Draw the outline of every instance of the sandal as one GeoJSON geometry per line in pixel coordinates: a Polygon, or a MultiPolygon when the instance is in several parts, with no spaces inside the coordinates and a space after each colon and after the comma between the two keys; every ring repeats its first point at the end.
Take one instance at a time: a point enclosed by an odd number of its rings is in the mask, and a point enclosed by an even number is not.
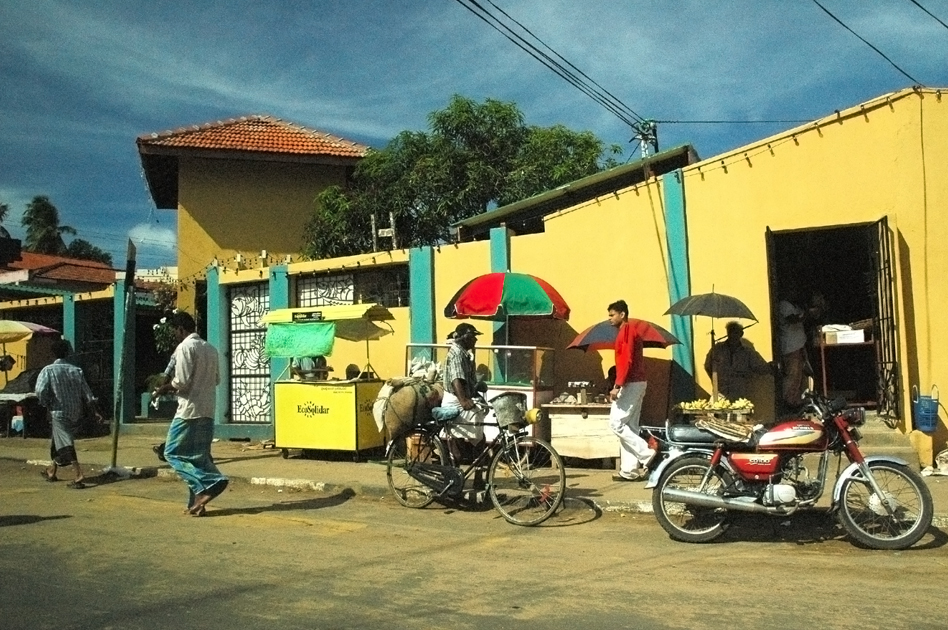
{"type": "Polygon", "coordinates": [[[56,482],[60,480],[54,475],[50,475],[49,471],[48,470],[44,470],[41,472],[41,476],[48,482],[56,482]]]}
{"type": "Polygon", "coordinates": [[[88,486],[82,481],[74,481],[67,484],[67,487],[73,489],[84,489],[88,486]]]}
{"type": "Polygon", "coordinates": [[[201,504],[203,505],[196,506],[187,512],[193,517],[205,517],[207,514],[205,505],[201,504]]]}

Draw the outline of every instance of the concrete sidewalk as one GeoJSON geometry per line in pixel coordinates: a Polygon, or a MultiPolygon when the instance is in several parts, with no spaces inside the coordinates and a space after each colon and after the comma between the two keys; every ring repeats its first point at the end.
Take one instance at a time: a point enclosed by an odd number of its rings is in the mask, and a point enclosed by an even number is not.
{"type": "MultiPolygon", "coordinates": [[[[227,476],[253,484],[297,489],[336,492],[345,490],[364,495],[381,496],[388,494],[385,465],[380,457],[368,457],[359,462],[352,461],[351,454],[336,454],[333,460],[301,458],[290,451],[290,457],[284,460],[280,449],[266,448],[259,442],[218,441],[213,445],[212,453],[221,471],[227,476]]],[[[614,482],[612,477],[615,471],[591,468],[567,467],[567,497],[587,501],[603,511],[651,512],[651,490],[646,490],[644,482],[614,482]]],[[[120,435],[116,464],[143,476],[176,476],[168,465],[159,461],[151,448],[164,440],[159,433],[143,434],[120,435]]],[[[38,465],[49,465],[49,439],[36,438],[0,437],[0,458],[38,465]]],[[[76,445],[79,458],[88,477],[111,464],[112,438],[106,436],[77,440],[76,445]]],[[[933,496],[936,526],[948,527],[948,477],[932,476],[924,478],[933,496]]],[[[65,471],[64,476],[68,479],[72,471],[65,471]]]]}

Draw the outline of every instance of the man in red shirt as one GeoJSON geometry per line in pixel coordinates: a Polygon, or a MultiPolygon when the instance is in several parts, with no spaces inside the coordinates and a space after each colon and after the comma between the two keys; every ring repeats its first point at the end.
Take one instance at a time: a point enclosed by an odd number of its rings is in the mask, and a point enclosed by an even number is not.
{"type": "Polygon", "coordinates": [[[611,428],[620,440],[620,460],[619,473],[612,478],[617,481],[635,481],[648,477],[646,467],[656,453],[639,434],[639,426],[642,404],[647,387],[643,354],[643,342],[632,326],[628,324],[628,306],[624,300],[618,300],[608,306],[609,322],[618,329],[615,345],[615,356],[616,378],[614,387],[610,392],[611,407],[609,419],[611,428]]]}

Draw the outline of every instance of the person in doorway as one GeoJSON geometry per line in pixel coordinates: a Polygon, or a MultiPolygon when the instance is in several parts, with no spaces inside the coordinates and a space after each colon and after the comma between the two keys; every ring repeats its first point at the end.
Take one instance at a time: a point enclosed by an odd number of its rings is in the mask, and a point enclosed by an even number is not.
{"type": "Polygon", "coordinates": [[[437,419],[447,419],[460,416],[460,421],[451,427],[449,432],[453,449],[455,451],[454,439],[461,439],[475,445],[484,439],[483,428],[484,413],[478,409],[473,400],[477,392],[478,382],[473,353],[476,343],[476,337],[481,334],[474,326],[468,323],[460,323],[450,337],[450,347],[444,363],[443,378],[444,392],[440,407],[433,408],[432,415],[437,419]]]}
{"type": "Polygon", "coordinates": [[[803,306],[804,302],[799,287],[794,284],[790,284],[778,306],[782,385],[781,390],[781,401],[788,410],[795,410],[801,406],[803,393],[807,385],[807,378],[813,374],[808,358],[805,321],[817,315],[820,307],[816,305],[803,306]]]}
{"type": "Polygon", "coordinates": [[[618,474],[612,478],[617,481],[635,481],[647,477],[647,466],[656,453],[639,434],[642,405],[647,387],[643,353],[643,341],[632,326],[628,324],[628,306],[623,299],[608,305],[608,316],[610,323],[618,329],[615,345],[615,362],[616,374],[615,383],[610,392],[611,408],[609,417],[610,427],[620,440],[620,464],[618,474]]]}
{"type": "Polygon", "coordinates": [[[186,512],[193,516],[205,516],[207,504],[227,488],[228,480],[215,465],[210,453],[214,432],[214,418],[216,410],[216,388],[219,382],[219,360],[217,350],[196,334],[194,318],[186,312],[178,311],[170,318],[178,345],[174,351],[175,371],[171,381],[158,388],[159,395],[174,392],[178,398],[178,408],[169,428],[164,455],[170,466],[188,484],[189,496],[186,512]]]}
{"type": "Polygon", "coordinates": [[[55,358],[54,362],[41,370],[37,378],[35,390],[38,400],[48,411],[51,423],[52,440],[50,452],[52,463],[42,474],[45,479],[50,482],[58,481],[58,468],[72,465],[74,472],[74,479],[67,486],[74,489],[85,489],[84,478],[75,448],[74,434],[83,417],[87,406],[100,422],[102,417],[96,406],[96,401],[80,367],[67,363],[66,359],[72,350],[68,340],[60,339],[52,344],[51,350],[55,358]]]}
{"type": "Polygon", "coordinates": [[[738,321],[731,321],[726,324],[727,337],[716,344],[708,351],[703,368],[710,377],[715,371],[718,376],[718,389],[723,396],[731,401],[749,398],[751,381],[754,375],[768,375],[773,373],[771,367],[750,343],[743,339],[743,327],[738,321]]]}

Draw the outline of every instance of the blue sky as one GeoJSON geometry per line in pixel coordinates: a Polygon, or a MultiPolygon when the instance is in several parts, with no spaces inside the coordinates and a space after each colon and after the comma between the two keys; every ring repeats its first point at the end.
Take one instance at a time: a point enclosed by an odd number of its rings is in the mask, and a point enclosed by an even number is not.
{"type": "MultiPolygon", "coordinates": [[[[488,97],[517,103],[529,124],[545,126],[560,123],[576,130],[588,130],[633,154],[628,125],[521,50],[454,0],[308,0],[203,2],[199,0],[0,0],[0,200],[12,208],[4,224],[16,238],[24,236],[19,217],[33,195],[47,194],[79,236],[112,253],[116,267],[123,267],[127,238],[137,242],[139,268],[175,264],[175,212],[155,209],[143,181],[134,139],[142,134],[251,114],[268,114],[381,148],[401,130],[424,130],[428,113],[444,107],[455,93],[481,101],[488,97]]],[[[492,0],[500,7],[642,117],[660,120],[810,120],[911,85],[912,81],[823,12],[812,0],[492,0]]],[[[910,0],[820,0],[821,4],[926,87],[948,87],[948,29],[910,0]]],[[[704,158],[797,125],[793,124],[661,124],[658,137],[663,148],[690,142],[704,158]]],[[[948,0],[917,0],[928,11],[948,24],[948,0]]]]}

